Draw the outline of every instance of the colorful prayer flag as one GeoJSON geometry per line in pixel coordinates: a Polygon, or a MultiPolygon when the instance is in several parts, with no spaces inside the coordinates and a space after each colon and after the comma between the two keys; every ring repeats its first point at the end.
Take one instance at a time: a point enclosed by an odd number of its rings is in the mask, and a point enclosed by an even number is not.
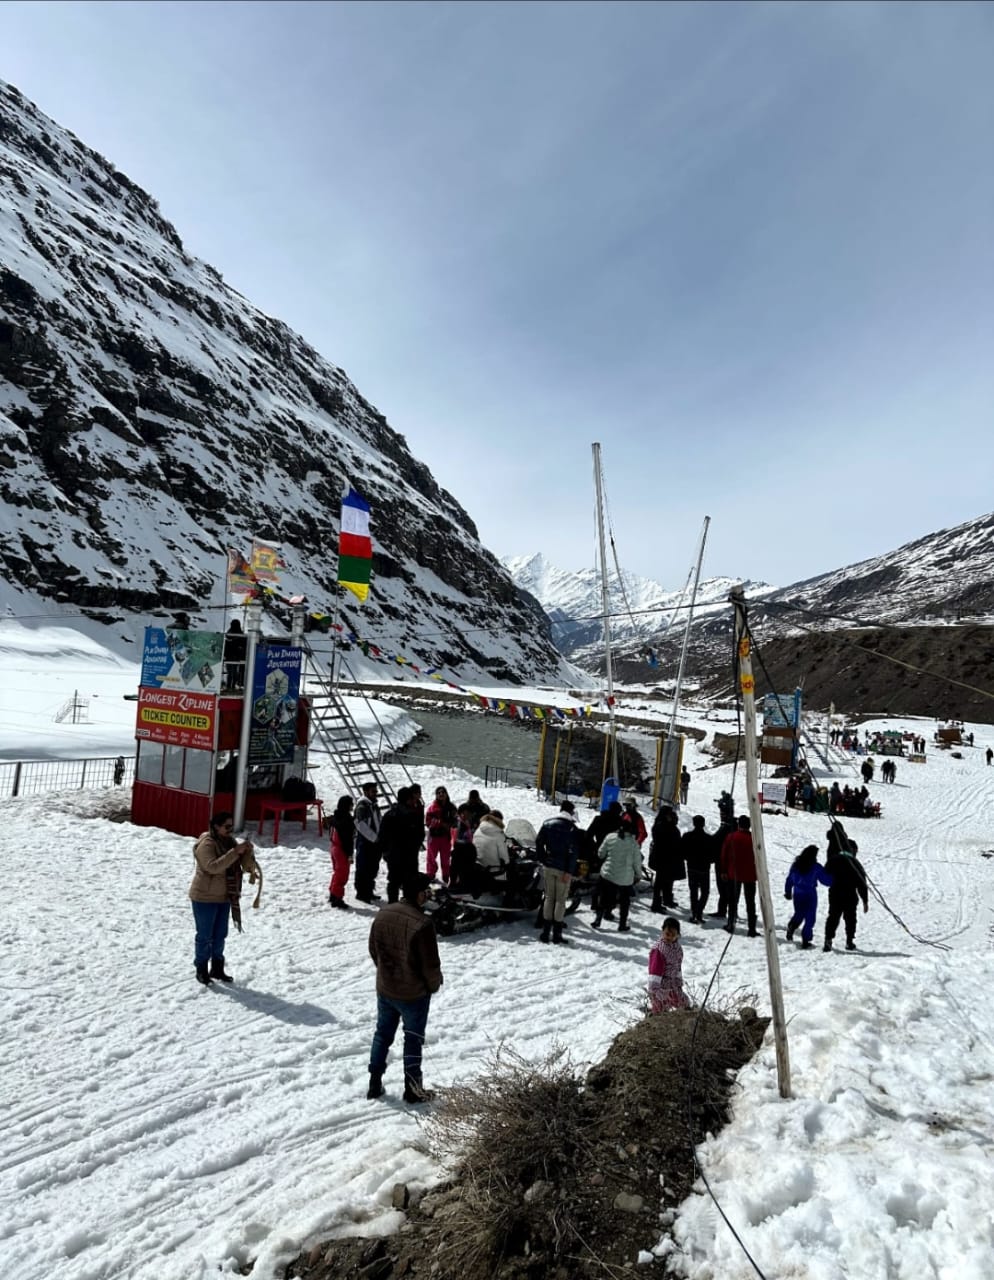
{"type": "Polygon", "coordinates": [[[368,597],[371,574],[372,546],[369,530],[369,504],[350,485],[343,499],[341,519],[339,549],[338,584],[350,591],[362,602],[368,597]]]}
{"type": "Polygon", "coordinates": [[[283,563],[279,550],[279,544],[272,543],[267,540],[253,539],[251,558],[251,569],[256,581],[277,583],[279,577],[278,570],[283,563]]]}
{"type": "Polygon", "coordinates": [[[252,593],[255,588],[255,582],[250,564],[237,549],[229,547],[227,551],[228,564],[227,569],[227,583],[229,593],[234,596],[244,596],[252,593]]]}

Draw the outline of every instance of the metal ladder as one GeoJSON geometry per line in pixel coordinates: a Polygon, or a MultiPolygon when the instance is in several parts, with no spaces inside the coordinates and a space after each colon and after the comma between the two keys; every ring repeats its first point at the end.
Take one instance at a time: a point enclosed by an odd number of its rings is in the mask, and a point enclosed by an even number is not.
{"type": "Polygon", "coordinates": [[[312,652],[305,648],[305,673],[311,712],[311,733],[323,746],[347,787],[354,795],[358,795],[364,783],[375,782],[382,805],[392,804],[395,799],[394,791],[379,762],[367,747],[365,739],[348,709],[344,699],[333,685],[330,677],[319,669],[312,652]]]}

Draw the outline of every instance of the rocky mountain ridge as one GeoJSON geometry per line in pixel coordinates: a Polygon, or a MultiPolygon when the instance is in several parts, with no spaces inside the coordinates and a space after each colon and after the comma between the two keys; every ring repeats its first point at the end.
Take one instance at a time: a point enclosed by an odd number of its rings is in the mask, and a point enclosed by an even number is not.
{"type": "Polygon", "coordinates": [[[133,657],[133,643],[151,612],[183,608],[206,622],[223,601],[224,550],[263,535],[282,543],[286,590],[306,593],[313,606],[330,609],[334,597],[339,509],[346,480],[372,504],[375,582],[366,606],[343,597],[342,619],[370,638],[428,663],[502,681],[568,678],[544,614],[479,542],[474,522],[345,375],[284,324],[264,314],[224,282],[215,268],[192,257],[151,196],[10,87],[0,81],[0,508],[4,573],[0,602],[11,616],[72,617],[106,623],[104,643],[133,657]]]}

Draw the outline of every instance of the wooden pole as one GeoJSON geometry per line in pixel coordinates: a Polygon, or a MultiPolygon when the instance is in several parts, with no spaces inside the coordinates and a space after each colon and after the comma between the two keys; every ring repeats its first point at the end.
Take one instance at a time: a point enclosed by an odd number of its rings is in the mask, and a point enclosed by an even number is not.
{"type": "Polygon", "coordinates": [[[766,951],[780,1097],[791,1098],[790,1065],[773,907],[770,889],[758,789],[758,764],[754,675],[752,671],[749,636],[746,625],[746,606],[742,586],[737,586],[730,592],[730,599],[735,609],[735,629],[744,717],[747,793],[766,951]]]}

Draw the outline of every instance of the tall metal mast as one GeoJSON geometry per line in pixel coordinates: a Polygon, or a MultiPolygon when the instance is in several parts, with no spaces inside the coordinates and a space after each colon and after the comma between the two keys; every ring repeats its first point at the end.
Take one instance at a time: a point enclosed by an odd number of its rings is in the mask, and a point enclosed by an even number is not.
{"type": "Polygon", "coordinates": [[[598,537],[604,635],[606,662],[606,675],[612,774],[619,781],[617,742],[614,702],[613,672],[611,646],[610,615],[603,510],[603,491],[600,444],[595,442],[592,446],[596,501],[596,518],[598,537]]]}
{"type": "Polygon", "coordinates": [[[694,576],[691,598],[687,617],[673,702],[673,708],[667,737],[672,738],[674,734],[677,720],[679,703],[689,643],[692,619],[697,596],[706,540],[709,531],[710,517],[706,516],[704,522],[694,576]]]}

